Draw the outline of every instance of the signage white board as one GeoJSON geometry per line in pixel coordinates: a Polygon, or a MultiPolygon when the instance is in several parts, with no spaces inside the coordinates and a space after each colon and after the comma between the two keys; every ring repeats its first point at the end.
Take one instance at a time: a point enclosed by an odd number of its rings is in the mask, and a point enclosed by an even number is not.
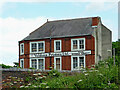
{"type": "Polygon", "coordinates": [[[30,54],[30,58],[34,58],[33,57],[35,58],[40,57],[49,57],[62,56],[79,56],[91,54],[91,50],[85,50],[83,51],[78,51],[64,52],[57,52],[43,53],[32,53],[30,54]]]}

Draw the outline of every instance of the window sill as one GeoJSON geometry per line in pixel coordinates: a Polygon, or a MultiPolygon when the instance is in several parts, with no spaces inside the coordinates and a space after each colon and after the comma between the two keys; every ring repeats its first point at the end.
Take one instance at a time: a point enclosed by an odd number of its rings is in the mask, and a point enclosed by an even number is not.
{"type": "Polygon", "coordinates": [[[30,52],[30,54],[33,53],[45,53],[45,51],[40,51],[42,52],[30,52]]]}
{"type": "Polygon", "coordinates": [[[54,52],[61,52],[61,50],[54,50],[54,52]]]}
{"type": "Polygon", "coordinates": [[[24,53],[19,54],[22,55],[24,55],[24,53]]]}
{"type": "Polygon", "coordinates": [[[70,51],[81,51],[86,49],[73,49],[70,51]]]}

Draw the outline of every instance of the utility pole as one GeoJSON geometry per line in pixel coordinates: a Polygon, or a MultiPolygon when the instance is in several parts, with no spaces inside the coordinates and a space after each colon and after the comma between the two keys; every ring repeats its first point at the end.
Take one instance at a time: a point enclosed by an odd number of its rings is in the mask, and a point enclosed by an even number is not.
{"type": "Polygon", "coordinates": [[[115,66],[115,48],[113,48],[113,54],[114,60],[113,58],[114,62],[113,60],[115,66]]]}

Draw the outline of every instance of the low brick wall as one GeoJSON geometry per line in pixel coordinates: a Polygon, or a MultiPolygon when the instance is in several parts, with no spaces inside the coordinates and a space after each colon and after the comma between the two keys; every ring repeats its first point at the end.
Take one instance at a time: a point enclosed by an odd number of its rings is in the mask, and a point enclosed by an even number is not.
{"type": "MultiPolygon", "coordinates": [[[[4,68],[0,69],[0,70],[5,71],[24,71],[37,72],[48,72],[52,70],[45,70],[33,69],[27,69],[15,68],[3,69],[4,68]]],[[[67,70],[62,70],[58,72],[82,72],[79,70],[73,71],[67,70]]]]}

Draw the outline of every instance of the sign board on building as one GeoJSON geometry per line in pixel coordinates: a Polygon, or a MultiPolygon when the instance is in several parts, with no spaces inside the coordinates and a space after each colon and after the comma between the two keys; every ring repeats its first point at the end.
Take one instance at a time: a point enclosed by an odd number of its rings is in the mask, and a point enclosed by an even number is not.
{"type": "Polygon", "coordinates": [[[64,56],[81,56],[89,54],[91,54],[91,50],[87,50],[83,51],[78,51],[64,52],[57,52],[43,53],[32,53],[30,54],[30,58],[32,58],[35,57],[33,58],[40,57],[51,57],[64,56]]]}

